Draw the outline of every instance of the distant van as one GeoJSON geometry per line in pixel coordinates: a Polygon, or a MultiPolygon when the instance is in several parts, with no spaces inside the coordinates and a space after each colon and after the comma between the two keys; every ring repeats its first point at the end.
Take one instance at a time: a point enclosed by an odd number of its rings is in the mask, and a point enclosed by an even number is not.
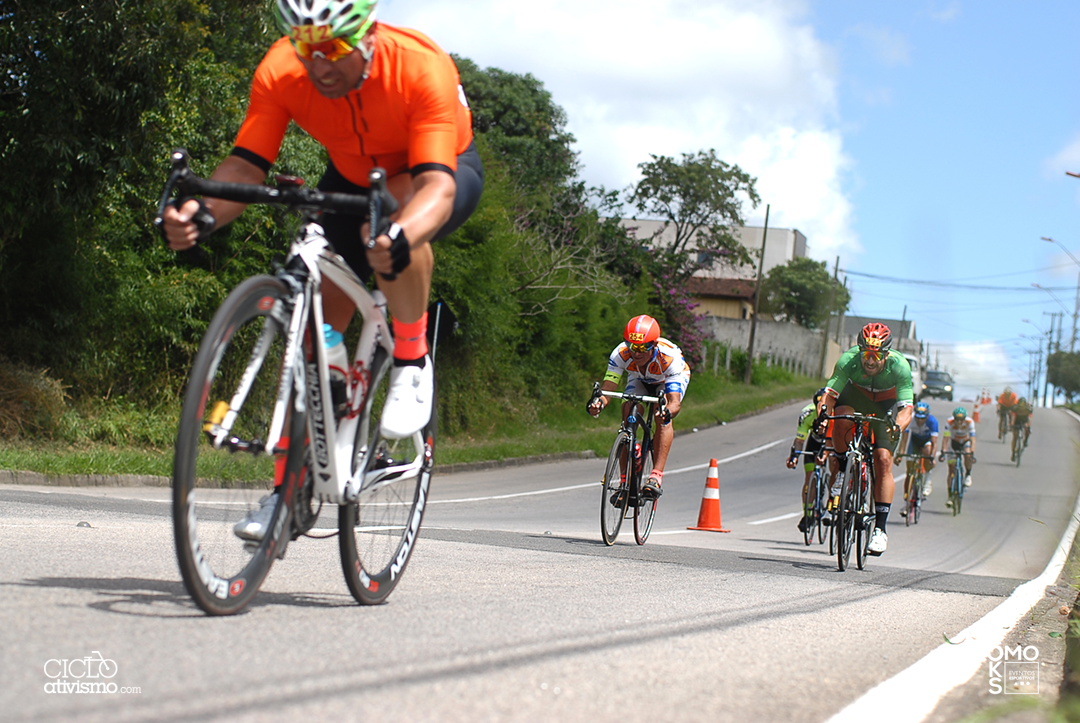
{"type": "Polygon", "coordinates": [[[912,374],[912,387],[914,396],[917,398],[920,393],[922,385],[922,375],[920,365],[918,358],[905,352],[903,355],[910,365],[912,374]]]}

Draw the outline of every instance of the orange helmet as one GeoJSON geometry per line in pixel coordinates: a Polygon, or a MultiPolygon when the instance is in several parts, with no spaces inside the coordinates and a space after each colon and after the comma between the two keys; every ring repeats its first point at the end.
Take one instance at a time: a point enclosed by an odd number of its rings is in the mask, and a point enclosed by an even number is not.
{"type": "Polygon", "coordinates": [[[648,315],[640,315],[631,319],[627,324],[624,331],[624,339],[627,344],[642,345],[652,345],[660,338],[661,334],[660,327],[657,321],[648,315]]]}
{"type": "Polygon", "coordinates": [[[868,350],[884,352],[890,350],[892,338],[890,329],[886,325],[876,322],[871,322],[864,326],[858,337],[858,345],[861,350],[868,350]]]}

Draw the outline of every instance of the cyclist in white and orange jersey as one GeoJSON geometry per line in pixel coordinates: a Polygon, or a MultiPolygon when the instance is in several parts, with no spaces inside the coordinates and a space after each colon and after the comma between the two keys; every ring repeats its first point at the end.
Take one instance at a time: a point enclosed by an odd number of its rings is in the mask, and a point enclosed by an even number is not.
{"type": "MultiPolygon", "coordinates": [[[[662,338],[659,324],[651,316],[641,315],[630,320],[624,331],[624,341],[615,348],[609,358],[607,371],[601,386],[601,391],[615,391],[624,373],[628,375],[625,393],[652,396],[662,392],[665,396],[666,407],[662,413],[657,409],[657,425],[654,439],[653,468],[648,479],[643,485],[643,491],[658,497],[662,492],[663,471],[673,438],[672,420],[678,415],[683,397],[690,380],[690,370],[679,347],[667,339],[662,338]]],[[[601,396],[590,403],[588,410],[594,417],[608,404],[609,398],[601,396]]],[[[624,422],[632,410],[631,403],[623,403],[624,422]]]]}

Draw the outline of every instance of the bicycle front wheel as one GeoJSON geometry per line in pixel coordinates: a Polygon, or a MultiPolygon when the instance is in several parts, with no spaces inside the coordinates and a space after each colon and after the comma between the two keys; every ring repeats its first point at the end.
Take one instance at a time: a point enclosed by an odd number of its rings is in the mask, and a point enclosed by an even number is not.
{"type": "Polygon", "coordinates": [[[360,604],[371,605],[383,603],[400,581],[416,544],[429,492],[437,434],[437,394],[433,387],[431,418],[421,430],[404,439],[391,439],[382,436],[376,411],[381,412],[388,393],[391,360],[380,346],[372,363],[372,385],[365,406],[368,422],[359,426],[354,451],[354,469],[366,469],[365,481],[355,501],[339,507],[340,552],[346,583],[354,597],[360,604]]]}
{"type": "Polygon", "coordinates": [[[632,462],[630,451],[631,445],[629,436],[621,430],[610,451],[602,480],[602,495],[600,512],[602,537],[606,545],[611,546],[618,536],[626,511],[629,498],[628,486],[622,482],[622,462],[629,466],[632,462]]]}
{"type": "Polygon", "coordinates": [[[869,553],[869,543],[875,528],[875,519],[873,513],[872,477],[869,470],[870,463],[862,463],[860,471],[860,482],[857,500],[857,507],[859,511],[856,522],[857,530],[857,538],[856,555],[858,569],[864,570],[869,553]]]}
{"type": "Polygon", "coordinates": [[[635,473],[637,492],[637,505],[634,510],[634,528],[635,540],[638,545],[644,545],[650,533],[654,518],[657,498],[653,497],[647,498],[641,495],[642,481],[647,480],[653,466],[649,460],[653,450],[643,451],[641,460],[635,473]]]}
{"type": "MultiPolygon", "coordinates": [[[[215,615],[239,612],[254,596],[288,535],[286,495],[274,495],[275,459],[264,450],[276,399],[285,344],[284,329],[288,318],[281,306],[288,293],[281,282],[267,275],[248,279],[230,293],[214,317],[202,341],[189,378],[175,446],[173,481],[173,515],[176,552],[185,588],[202,611],[215,615]],[[262,536],[238,529],[236,525],[260,512],[262,536]]],[[[289,452],[289,464],[298,469],[303,456],[302,442],[289,452]]]]}

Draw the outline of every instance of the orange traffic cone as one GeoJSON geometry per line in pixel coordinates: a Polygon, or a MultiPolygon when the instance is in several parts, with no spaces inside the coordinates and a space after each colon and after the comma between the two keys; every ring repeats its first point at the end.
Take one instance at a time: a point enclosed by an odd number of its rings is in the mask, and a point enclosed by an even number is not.
{"type": "Polygon", "coordinates": [[[720,493],[718,480],[717,459],[711,459],[701,504],[697,526],[686,528],[692,530],[723,532],[730,532],[730,530],[722,529],[721,518],[720,493]]]}
{"type": "Polygon", "coordinates": [[[979,400],[977,399],[974,405],[973,417],[973,421],[977,424],[980,420],[979,407],[979,400]]]}

